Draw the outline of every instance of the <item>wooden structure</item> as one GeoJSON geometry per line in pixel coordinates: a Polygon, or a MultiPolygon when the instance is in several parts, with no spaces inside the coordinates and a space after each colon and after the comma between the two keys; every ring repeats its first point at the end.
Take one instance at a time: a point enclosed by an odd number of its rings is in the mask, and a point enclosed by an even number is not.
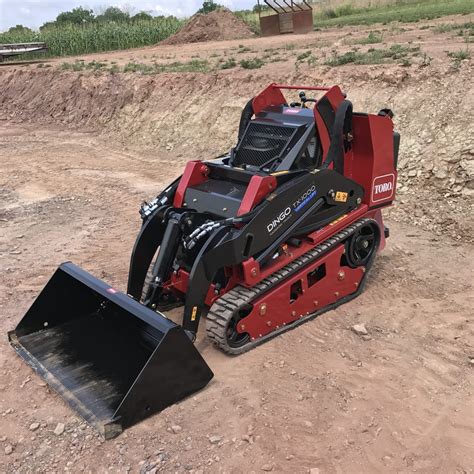
{"type": "Polygon", "coordinates": [[[313,14],[311,5],[305,0],[298,1],[290,0],[264,0],[264,3],[276,14],[262,16],[260,7],[259,10],[259,15],[261,34],[267,36],[290,33],[300,34],[309,32],[313,30],[313,14]]]}

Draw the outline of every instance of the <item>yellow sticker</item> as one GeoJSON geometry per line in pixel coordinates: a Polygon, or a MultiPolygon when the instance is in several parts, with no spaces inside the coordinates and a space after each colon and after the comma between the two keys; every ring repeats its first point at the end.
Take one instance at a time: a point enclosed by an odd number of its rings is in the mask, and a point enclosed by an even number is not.
{"type": "Polygon", "coordinates": [[[195,321],[196,319],[197,312],[198,308],[197,306],[194,306],[192,310],[191,321],[195,321]]]}
{"type": "Polygon", "coordinates": [[[348,197],[348,193],[344,192],[337,192],[335,197],[335,201],[340,202],[347,202],[348,197]]]}

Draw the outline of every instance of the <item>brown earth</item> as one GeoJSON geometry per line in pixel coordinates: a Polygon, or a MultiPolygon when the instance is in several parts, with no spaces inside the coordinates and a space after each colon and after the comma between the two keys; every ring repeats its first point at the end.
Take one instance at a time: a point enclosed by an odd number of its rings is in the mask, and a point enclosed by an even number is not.
{"type": "MultiPolygon", "coordinates": [[[[418,44],[430,59],[415,56],[410,67],[394,64],[332,68],[295,59],[310,48],[320,59],[348,49],[347,40],[367,36],[369,29],[330,30],[305,36],[242,40],[251,51],[237,54],[239,41],[151,48],[84,57],[88,61],[185,61],[196,55],[216,62],[216,69],[207,74],[170,74],[154,75],[63,72],[59,60],[47,64],[53,67],[19,64],[0,67],[0,273],[1,333],[14,328],[59,263],[69,259],[118,288],[125,288],[129,256],[139,224],[138,206],[177,176],[188,159],[211,157],[233,145],[240,111],[246,100],[270,82],[341,84],[357,110],[374,112],[387,105],[396,112],[396,125],[402,136],[399,191],[396,206],[386,213],[391,233],[387,249],[379,256],[365,292],[358,299],[234,359],[219,352],[200,334],[197,345],[216,375],[207,389],[134,427],[115,440],[104,442],[73,414],[8,347],[5,336],[0,343],[0,472],[155,472],[288,472],[304,473],[371,472],[473,472],[474,411],[473,406],[474,335],[473,328],[473,221],[472,60],[455,63],[444,51],[457,51],[466,45],[455,33],[436,34],[432,22],[404,26],[405,32],[384,25],[387,43],[418,44]],[[266,54],[282,59],[255,70],[218,70],[219,58],[262,57],[266,54]],[[350,330],[355,323],[365,323],[370,336],[362,338],[350,330]],[[65,432],[56,436],[53,432],[59,422],[65,424],[65,432]]],[[[178,309],[170,315],[179,321],[178,309]]],[[[467,17],[448,21],[469,21],[467,17]]]]}
{"type": "Polygon", "coordinates": [[[174,45],[210,41],[214,41],[231,40],[249,38],[255,36],[246,23],[229,10],[224,8],[221,8],[207,14],[196,14],[175,34],[161,42],[163,44],[174,45]]]}

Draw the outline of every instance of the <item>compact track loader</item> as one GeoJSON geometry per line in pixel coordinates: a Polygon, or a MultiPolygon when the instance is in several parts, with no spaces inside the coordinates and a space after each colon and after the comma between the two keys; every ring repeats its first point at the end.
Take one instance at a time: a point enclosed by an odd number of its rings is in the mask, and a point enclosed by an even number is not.
{"type": "Polygon", "coordinates": [[[211,161],[189,160],[182,175],[151,201],[140,208],[143,223],[132,252],[127,293],[123,294],[70,263],[62,263],[15,330],[8,334],[12,345],[21,357],[82,416],[110,439],[132,424],[204,387],[214,375],[193,345],[202,316],[206,315],[206,333],[216,346],[228,354],[240,354],[316,316],[356,297],[362,290],[377,252],[384,247],[389,230],[383,224],[381,210],[394,202],[400,134],[393,131],[392,112],[386,108],[377,114],[356,113],[338,86],[327,88],[272,84],[248,102],[241,115],[237,145],[227,154],[211,161]],[[183,305],[182,325],[175,324],[160,312],[183,305]],[[299,91],[299,101],[289,103],[282,91],[299,91]],[[318,93],[317,100],[305,94],[318,93]]]}

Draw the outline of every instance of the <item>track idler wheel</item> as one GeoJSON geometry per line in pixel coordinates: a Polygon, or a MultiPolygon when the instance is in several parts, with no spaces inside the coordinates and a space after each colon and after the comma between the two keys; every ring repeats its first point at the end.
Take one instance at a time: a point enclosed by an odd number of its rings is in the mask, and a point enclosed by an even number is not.
{"type": "Polygon", "coordinates": [[[347,263],[349,267],[354,268],[367,265],[370,261],[379,244],[379,232],[375,224],[367,224],[354,232],[347,241],[345,245],[347,263]]]}
{"type": "Polygon", "coordinates": [[[227,343],[229,347],[233,348],[237,348],[241,347],[249,342],[250,338],[248,333],[242,333],[238,332],[237,327],[238,324],[242,318],[239,314],[235,314],[230,320],[227,325],[225,333],[227,343]]]}

